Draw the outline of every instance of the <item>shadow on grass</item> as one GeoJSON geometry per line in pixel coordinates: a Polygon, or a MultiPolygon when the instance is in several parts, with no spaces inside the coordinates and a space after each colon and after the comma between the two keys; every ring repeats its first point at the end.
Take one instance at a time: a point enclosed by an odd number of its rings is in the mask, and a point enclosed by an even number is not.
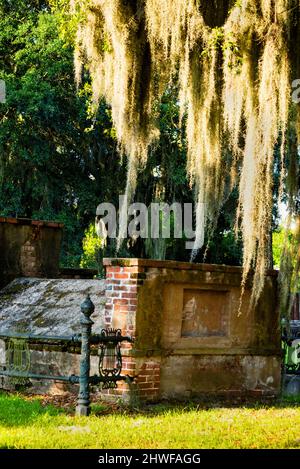
{"type": "MultiPolygon", "coordinates": [[[[141,416],[149,418],[165,414],[173,414],[203,411],[212,411],[216,409],[253,409],[258,410],[271,408],[282,409],[300,406],[300,396],[296,397],[282,397],[275,399],[267,399],[258,401],[253,399],[245,399],[227,400],[218,398],[212,399],[191,400],[187,402],[173,401],[163,401],[147,405],[131,406],[120,401],[114,403],[110,403],[100,400],[92,404],[91,415],[102,417],[106,415],[120,415],[136,417],[141,416]]],[[[46,415],[53,417],[60,415],[75,415],[75,408],[71,405],[68,407],[53,406],[50,402],[46,405],[42,405],[40,398],[32,397],[29,399],[19,394],[0,392],[0,426],[11,427],[27,426],[32,424],[41,417],[46,415]]]]}
{"type": "Polygon", "coordinates": [[[212,411],[215,409],[251,409],[255,410],[296,408],[300,406],[300,396],[296,397],[286,397],[282,396],[277,398],[272,398],[258,400],[253,398],[233,399],[229,400],[217,398],[203,398],[186,402],[170,400],[165,400],[155,403],[136,406],[130,406],[121,402],[118,404],[110,405],[106,403],[92,404],[92,415],[97,416],[110,415],[114,414],[129,415],[135,417],[141,416],[148,417],[153,417],[169,413],[182,413],[202,411],[212,411]]]}
{"type": "Polygon", "coordinates": [[[54,416],[61,415],[64,411],[50,405],[45,407],[42,406],[39,399],[34,399],[28,400],[19,395],[0,392],[0,426],[9,427],[27,426],[35,422],[35,420],[44,415],[54,416]]]}

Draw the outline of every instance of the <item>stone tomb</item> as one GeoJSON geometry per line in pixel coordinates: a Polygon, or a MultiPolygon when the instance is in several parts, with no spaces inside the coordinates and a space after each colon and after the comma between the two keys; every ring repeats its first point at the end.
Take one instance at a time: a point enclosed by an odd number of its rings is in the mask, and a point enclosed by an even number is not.
{"type": "MultiPolygon", "coordinates": [[[[0,331],[23,332],[51,335],[70,335],[80,332],[80,305],[88,292],[95,304],[93,333],[99,333],[103,327],[121,328],[123,334],[136,337],[133,344],[124,343],[122,347],[124,373],[135,377],[135,384],[130,390],[125,383],[119,383],[119,389],[105,392],[128,400],[133,389],[143,401],[151,401],[166,398],[184,399],[206,395],[247,396],[271,396],[279,393],[281,380],[281,352],[279,319],[277,305],[277,272],[269,272],[261,299],[254,309],[249,309],[250,283],[247,287],[239,315],[241,268],[235,267],[219,266],[135,259],[105,259],[106,280],[36,279],[17,279],[0,292],[0,331]]],[[[75,353],[44,350],[32,350],[32,372],[69,375],[78,373],[80,356],[75,353]]],[[[34,382],[31,391],[61,392],[67,389],[77,392],[76,386],[68,387],[60,383],[34,382]]],[[[97,373],[98,357],[93,355],[91,374],[97,373]]],[[[5,359],[4,342],[0,342],[0,363],[5,359]]]]}
{"type": "MultiPolygon", "coordinates": [[[[131,334],[137,339],[132,347],[124,349],[124,364],[128,371],[135,376],[140,396],[147,400],[151,399],[172,398],[180,399],[200,396],[204,394],[233,396],[240,395],[275,395],[280,392],[281,374],[281,353],[279,320],[277,304],[277,272],[269,272],[263,293],[256,307],[250,310],[250,285],[247,285],[240,312],[241,282],[242,269],[234,267],[133,259],[106,259],[106,312],[110,314],[113,326],[122,329],[124,334],[131,334]]],[[[129,391],[124,386],[119,392],[125,394],[129,391]]]]}
{"type": "Polygon", "coordinates": [[[59,223],[24,219],[8,218],[0,217],[0,288],[2,288],[17,277],[57,278],[59,274],[59,259],[63,225],[59,223]]]}

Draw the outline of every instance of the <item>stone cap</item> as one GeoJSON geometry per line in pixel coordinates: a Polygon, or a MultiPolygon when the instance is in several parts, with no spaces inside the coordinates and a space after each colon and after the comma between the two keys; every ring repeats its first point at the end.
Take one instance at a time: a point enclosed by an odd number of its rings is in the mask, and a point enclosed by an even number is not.
{"type": "MultiPolygon", "coordinates": [[[[107,267],[111,266],[112,267],[143,267],[163,269],[184,270],[194,270],[208,272],[223,272],[241,274],[244,268],[237,266],[218,265],[210,264],[201,264],[168,260],[158,260],[135,258],[103,258],[103,265],[107,267]]],[[[277,277],[279,272],[275,270],[269,270],[267,273],[268,276],[277,277]]]]}
{"type": "Polygon", "coordinates": [[[0,217],[0,223],[6,223],[27,226],[31,225],[32,226],[36,226],[54,228],[61,229],[65,226],[63,225],[65,224],[51,221],[35,220],[24,218],[23,218],[22,218],[0,217]]]}

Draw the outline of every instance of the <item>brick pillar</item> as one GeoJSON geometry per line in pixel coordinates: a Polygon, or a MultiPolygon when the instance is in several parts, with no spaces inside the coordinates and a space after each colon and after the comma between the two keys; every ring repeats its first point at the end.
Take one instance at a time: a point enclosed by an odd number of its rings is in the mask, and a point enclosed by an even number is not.
{"type": "Polygon", "coordinates": [[[143,280],[145,276],[144,272],[144,268],[137,267],[125,267],[112,265],[106,265],[106,298],[105,319],[108,327],[112,327],[117,329],[121,329],[124,335],[135,333],[135,322],[137,307],[138,288],[143,284],[143,280]]]}
{"type": "MultiPolygon", "coordinates": [[[[106,296],[105,317],[106,327],[111,327],[117,329],[121,329],[123,335],[129,335],[137,339],[136,319],[138,312],[138,299],[139,289],[142,288],[147,277],[146,268],[139,265],[139,259],[105,259],[104,264],[106,268],[106,296]]],[[[123,374],[135,377],[134,384],[135,391],[141,400],[158,400],[159,394],[160,362],[147,357],[141,356],[136,349],[135,344],[122,343],[123,369],[123,374]]],[[[126,383],[119,383],[116,394],[129,397],[131,391],[126,383]]]]}
{"type": "Polygon", "coordinates": [[[138,371],[136,380],[140,398],[145,401],[156,400],[159,398],[160,376],[160,361],[155,361],[144,357],[138,361],[137,367],[138,371]]]}

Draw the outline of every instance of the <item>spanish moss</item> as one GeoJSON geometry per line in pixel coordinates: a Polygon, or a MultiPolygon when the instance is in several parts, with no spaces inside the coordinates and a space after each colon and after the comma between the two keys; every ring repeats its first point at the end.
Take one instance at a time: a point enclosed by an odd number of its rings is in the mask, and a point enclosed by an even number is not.
{"type": "MultiPolygon", "coordinates": [[[[265,274],[269,267],[268,252],[272,220],[273,194],[274,149],[279,144],[281,148],[281,160],[280,197],[284,188],[290,198],[294,197],[298,171],[291,171],[286,166],[287,134],[294,128],[297,112],[291,98],[291,86],[293,79],[300,77],[299,60],[295,60],[295,50],[300,44],[294,41],[295,33],[299,36],[299,0],[216,0],[212,1],[190,0],[91,0],[78,30],[75,62],[77,80],[80,81],[83,66],[87,65],[91,75],[95,104],[103,96],[111,106],[113,122],[116,129],[120,150],[130,159],[126,193],[129,200],[134,195],[137,173],[145,164],[149,152],[159,139],[157,118],[160,100],[172,81],[178,81],[181,116],[186,116],[186,132],[188,155],[187,169],[191,183],[196,188],[196,202],[205,207],[205,216],[198,217],[195,248],[201,248],[204,230],[212,226],[229,190],[239,185],[239,201],[237,211],[237,228],[242,231],[244,250],[244,265],[243,286],[252,268],[254,272],[253,300],[258,300],[264,284],[265,274]]],[[[293,220],[297,212],[296,204],[289,203],[290,216],[293,220]]]]}

